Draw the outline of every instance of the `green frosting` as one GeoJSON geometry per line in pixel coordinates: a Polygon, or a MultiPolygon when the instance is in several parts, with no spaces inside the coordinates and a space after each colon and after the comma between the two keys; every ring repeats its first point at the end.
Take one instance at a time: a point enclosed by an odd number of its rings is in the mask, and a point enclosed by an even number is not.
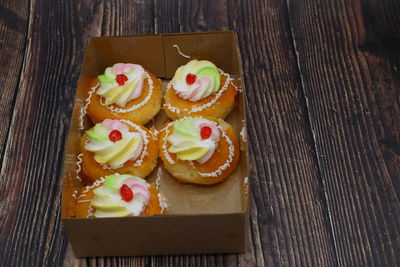
{"type": "Polygon", "coordinates": [[[218,91],[221,83],[220,74],[216,66],[212,62],[205,60],[197,61],[199,60],[190,60],[187,64],[180,67],[176,71],[173,79],[174,87],[175,92],[182,98],[192,101],[197,101],[206,97],[218,91]],[[186,80],[188,74],[195,75],[195,79],[194,83],[188,84],[186,80]]]}
{"type": "Polygon", "coordinates": [[[195,140],[200,140],[200,132],[194,127],[193,123],[193,119],[186,119],[186,120],[175,122],[173,126],[174,132],[178,133],[187,137],[188,138],[197,139],[195,140]]]}
{"type": "Polygon", "coordinates": [[[210,77],[212,81],[215,81],[213,85],[213,86],[208,89],[207,94],[211,94],[215,92],[219,89],[220,85],[220,75],[215,67],[210,66],[206,66],[198,70],[199,71],[195,74],[200,77],[202,76],[206,76],[210,77]]]}
{"type": "Polygon", "coordinates": [[[122,185],[124,180],[131,177],[131,175],[111,175],[107,177],[104,183],[104,186],[109,189],[112,190],[116,190],[120,189],[122,185]]]}
{"type": "Polygon", "coordinates": [[[168,152],[176,154],[177,158],[181,160],[196,160],[200,159],[205,155],[211,150],[215,149],[215,143],[210,139],[202,140],[200,133],[199,125],[203,123],[212,126],[210,121],[200,118],[188,118],[181,121],[174,122],[173,127],[173,133],[167,137],[167,141],[172,145],[168,148],[168,152]]]}
{"type": "Polygon", "coordinates": [[[108,140],[108,136],[109,130],[106,128],[101,124],[96,124],[95,127],[94,127],[86,132],[90,138],[95,140],[99,142],[102,142],[108,140]]]}

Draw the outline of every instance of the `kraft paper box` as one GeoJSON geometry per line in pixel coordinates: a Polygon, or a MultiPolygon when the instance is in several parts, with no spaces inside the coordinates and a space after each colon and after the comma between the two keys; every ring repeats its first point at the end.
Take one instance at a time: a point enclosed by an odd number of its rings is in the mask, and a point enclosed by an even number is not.
{"type": "MultiPolygon", "coordinates": [[[[68,139],[66,143],[62,193],[62,221],[76,257],[97,256],[116,256],[170,254],[221,253],[235,253],[244,251],[248,225],[248,159],[247,144],[245,140],[246,130],[245,126],[244,87],[240,56],[234,32],[216,32],[180,34],[167,34],[119,37],[98,37],[90,39],[86,51],[77,90],[68,139]],[[209,60],[234,78],[234,82],[242,92],[236,98],[235,108],[226,120],[233,125],[240,141],[241,153],[237,168],[226,181],[215,185],[205,186],[186,184],[177,181],[165,170],[161,161],[147,179],[151,182],[158,180],[160,188],[167,200],[168,206],[167,213],[163,215],[115,218],[74,218],[75,198],[81,188],[77,158],[79,154],[79,141],[84,131],[79,130],[79,115],[84,103],[84,89],[91,79],[103,73],[105,68],[119,62],[140,64],[160,79],[164,89],[166,84],[173,76],[177,68],[190,60],[179,53],[177,47],[184,54],[192,58],[209,60]]],[[[146,126],[159,129],[168,120],[162,109],[159,114],[146,126]]],[[[85,131],[92,126],[88,118],[84,118],[85,131]]]]}

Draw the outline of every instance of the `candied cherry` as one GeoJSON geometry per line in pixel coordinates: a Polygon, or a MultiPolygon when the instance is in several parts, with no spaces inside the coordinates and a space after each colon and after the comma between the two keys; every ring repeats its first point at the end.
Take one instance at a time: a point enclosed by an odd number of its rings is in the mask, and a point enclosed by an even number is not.
{"type": "Polygon", "coordinates": [[[189,85],[194,84],[196,81],[197,76],[194,74],[188,73],[186,77],[186,83],[189,85]]]}
{"type": "Polygon", "coordinates": [[[134,195],[132,189],[128,186],[125,184],[123,184],[120,189],[120,191],[121,199],[125,201],[125,202],[129,202],[133,199],[134,195]]]}
{"type": "Polygon", "coordinates": [[[109,140],[113,142],[116,142],[122,139],[122,133],[118,130],[114,130],[110,132],[109,136],[109,140]]]}
{"type": "Polygon", "coordinates": [[[201,138],[204,139],[208,139],[210,136],[212,132],[212,129],[210,128],[211,127],[205,126],[201,128],[201,138]]]}
{"type": "Polygon", "coordinates": [[[128,77],[126,75],[122,74],[118,74],[116,77],[116,81],[120,86],[124,85],[127,80],[128,82],[128,77]]]}

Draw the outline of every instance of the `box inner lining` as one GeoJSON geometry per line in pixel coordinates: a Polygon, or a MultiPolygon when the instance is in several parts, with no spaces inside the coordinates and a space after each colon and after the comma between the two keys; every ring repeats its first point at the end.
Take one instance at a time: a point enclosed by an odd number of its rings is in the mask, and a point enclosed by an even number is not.
{"type": "MultiPolygon", "coordinates": [[[[80,184],[76,178],[77,168],[76,160],[79,153],[79,139],[84,132],[78,129],[80,111],[84,104],[84,89],[90,80],[103,72],[105,68],[119,62],[131,62],[140,64],[161,79],[164,89],[178,67],[186,63],[190,60],[180,55],[174,45],[178,45],[183,53],[193,58],[210,60],[227,73],[231,74],[235,84],[241,88],[245,88],[241,83],[241,69],[237,54],[233,32],[223,32],[218,34],[213,33],[193,34],[179,34],[125,37],[103,37],[93,38],[89,41],[78,85],[68,140],[66,144],[62,207],[62,217],[67,218],[72,216],[75,205],[73,194],[79,192],[80,184]],[[134,51],[147,51],[140,54],[134,51]]],[[[187,184],[182,183],[173,178],[164,167],[160,159],[158,165],[152,173],[148,176],[147,180],[154,183],[160,175],[160,189],[166,198],[169,206],[168,214],[216,214],[243,213],[248,207],[248,196],[245,190],[247,186],[243,181],[248,177],[247,146],[240,137],[245,121],[243,94],[239,94],[236,99],[235,108],[226,119],[234,128],[242,149],[240,158],[237,168],[226,181],[215,185],[206,186],[187,184]]],[[[168,119],[163,111],[159,113],[146,127],[160,129],[168,119]]],[[[92,126],[90,122],[86,117],[85,122],[86,130],[92,126]]]]}

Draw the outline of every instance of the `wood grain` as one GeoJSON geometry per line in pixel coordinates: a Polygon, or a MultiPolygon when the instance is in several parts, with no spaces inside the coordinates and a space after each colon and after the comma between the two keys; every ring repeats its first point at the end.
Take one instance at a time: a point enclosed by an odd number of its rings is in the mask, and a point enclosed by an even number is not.
{"type": "Polygon", "coordinates": [[[399,198],[399,116],[399,76],[397,72],[399,49],[392,46],[388,39],[398,42],[399,38],[398,31],[387,25],[395,25],[399,17],[399,6],[393,0],[381,5],[374,1],[368,2],[364,1],[351,3],[344,1],[299,1],[289,3],[289,14],[304,91],[306,96],[312,130],[316,147],[318,161],[322,176],[339,264],[345,266],[394,266],[400,262],[399,232],[400,203],[399,198]],[[388,37],[380,43],[376,42],[379,35],[388,37]],[[387,57],[392,53],[396,54],[398,59],[387,57]],[[369,21],[366,29],[364,22],[369,21]]]}
{"type": "Polygon", "coordinates": [[[23,63],[24,53],[27,42],[27,28],[29,16],[29,5],[28,1],[3,1],[0,5],[0,68],[2,71],[0,74],[0,83],[2,86],[0,96],[0,117],[2,121],[2,127],[0,127],[0,163],[2,163],[5,151],[6,143],[13,113],[13,107],[19,87],[20,76],[23,63]]]}
{"type": "Polygon", "coordinates": [[[244,67],[247,90],[249,139],[251,148],[250,155],[253,163],[251,176],[253,197],[251,209],[251,238],[246,255],[238,255],[238,263],[245,266],[284,265],[330,266],[336,263],[329,223],[325,215],[326,207],[320,191],[322,189],[315,156],[312,150],[312,139],[309,129],[307,116],[292,43],[286,15],[286,5],[278,1],[267,1],[267,3],[252,4],[245,2],[227,5],[219,3],[211,5],[206,1],[185,2],[179,7],[161,1],[156,3],[157,21],[162,25],[158,27],[159,32],[217,30],[233,29],[237,31],[244,67]],[[180,9],[186,11],[181,14],[180,9]]]}
{"type": "Polygon", "coordinates": [[[0,4],[0,81],[3,85],[0,96],[0,162],[0,266],[7,266],[259,266],[393,266],[400,264],[399,194],[400,190],[400,106],[400,57],[399,2],[394,0],[342,1],[280,1],[276,0],[256,1],[145,1],[141,0],[129,1],[10,1],[0,4]],[[236,30],[242,56],[245,79],[251,166],[251,199],[249,237],[246,253],[227,255],[190,255],[75,259],[60,223],[60,187],[61,157],[84,50],[88,37],[97,36],[223,30],[236,30]]]}
{"type": "Polygon", "coordinates": [[[75,89],[87,36],[92,35],[96,28],[91,27],[95,16],[87,16],[96,13],[98,6],[88,7],[81,4],[75,6],[73,1],[66,2],[44,1],[37,2],[32,1],[29,8],[23,7],[30,15],[29,27],[26,32],[29,43],[25,49],[24,67],[20,76],[20,87],[13,110],[14,114],[1,171],[0,190],[2,199],[1,212],[0,261],[2,266],[59,266],[64,259],[68,243],[66,236],[61,232],[60,211],[60,177],[64,142],[67,134],[75,89]]]}

